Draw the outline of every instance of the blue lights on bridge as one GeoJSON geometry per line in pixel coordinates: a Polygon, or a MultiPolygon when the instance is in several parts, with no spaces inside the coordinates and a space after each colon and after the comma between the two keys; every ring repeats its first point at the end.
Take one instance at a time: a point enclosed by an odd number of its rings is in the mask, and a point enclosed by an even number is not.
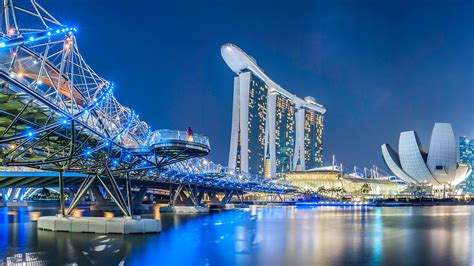
{"type": "Polygon", "coordinates": [[[75,32],[77,32],[77,28],[73,27],[60,28],[62,29],[51,30],[40,32],[33,34],[25,34],[24,36],[21,34],[15,34],[17,30],[10,31],[14,34],[8,34],[12,37],[3,37],[3,41],[0,42],[0,48],[15,47],[23,43],[30,43],[48,38],[56,36],[59,36],[63,33],[67,33],[71,35],[75,32]]]}
{"type": "MultiPolygon", "coordinates": [[[[67,213],[69,214],[92,184],[99,181],[106,186],[101,177],[106,176],[111,187],[106,189],[125,216],[131,216],[131,207],[127,205],[122,191],[131,187],[130,180],[139,185],[145,183],[160,186],[174,186],[181,190],[185,185],[191,194],[198,189],[204,191],[285,193],[294,189],[284,184],[237,173],[205,159],[197,159],[210,153],[210,145],[208,137],[179,130],[158,130],[152,131],[150,126],[133,110],[120,104],[113,95],[115,84],[99,76],[84,60],[78,50],[74,33],[78,30],[74,27],[61,27],[61,24],[48,14],[41,13],[31,14],[30,19],[39,19],[39,29],[32,29],[15,25],[15,29],[5,25],[9,30],[7,35],[0,39],[0,48],[16,48],[14,49],[0,49],[1,57],[0,68],[0,78],[11,84],[11,90],[1,91],[9,98],[14,99],[14,104],[23,110],[19,113],[5,111],[10,123],[9,128],[22,128],[8,132],[0,132],[0,146],[9,148],[3,159],[4,166],[29,167],[59,173],[60,185],[64,191],[64,172],[85,174],[78,191],[67,213]],[[22,117],[21,112],[35,110],[36,116],[22,117]],[[126,187],[123,182],[119,185],[116,180],[122,181],[126,178],[126,187]]],[[[33,0],[31,4],[38,5],[33,0]]],[[[66,213],[62,207],[62,214],[66,213]]]]}

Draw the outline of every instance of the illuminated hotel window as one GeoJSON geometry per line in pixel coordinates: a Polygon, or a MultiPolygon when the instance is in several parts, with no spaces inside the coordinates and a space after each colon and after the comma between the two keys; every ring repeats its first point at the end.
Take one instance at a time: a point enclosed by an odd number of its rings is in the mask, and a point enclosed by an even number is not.
{"type": "Polygon", "coordinates": [[[282,173],[287,172],[291,170],[293,157],[295,150],[295,106],[293,102],[285,97],[277,94],[276,99],[276,106],[275,129],[275,140],[276,162],[276,173],[282,173]]]}
{"type": "Polygon", "coordinates": [[[248,147],[249,153],[248,160],[250,173],[257,173],[263,175],[264,171],[265,153],[264,155],[265,145],[265,126],[267,111],[267,102],[268,88],[266,84],[252,73],[249,92],[249,103],[248,137],[249,143],[248,147]]]}
{"type": "Polygon", "coordinates": [[[320,114],[312,110],[306,109],[305,111],[304,132],[305,160],[306,168],[308,169],[321,166],[323,162],[322,159],[322,152],[323,148],[322,144],[323,122],[323,115],[320,114]]]}

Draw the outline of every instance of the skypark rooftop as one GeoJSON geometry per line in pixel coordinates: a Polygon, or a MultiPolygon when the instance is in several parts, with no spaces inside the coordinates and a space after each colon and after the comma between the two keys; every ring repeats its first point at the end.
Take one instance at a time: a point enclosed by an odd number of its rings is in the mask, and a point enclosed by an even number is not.
{"type": "Polygon", "coordinates": [[[244,70],[249,70],[255,75],[265,82],[270,88],[270,92],[279,94],[284,96],[288,98],[293,101],[296,105],[316,111],[323,114],[327,111],[322,104],[317,103],[313,97],[305,97],[305,99],[302,99],[295,95],[289,92],[283,88],[278,84],[271,79],[257,64],[256,60],[241,49],[237,46],[233,44],[226,44],[221,47],[221,54],[224,60],[234,73],[238,74],[244,70]]]}

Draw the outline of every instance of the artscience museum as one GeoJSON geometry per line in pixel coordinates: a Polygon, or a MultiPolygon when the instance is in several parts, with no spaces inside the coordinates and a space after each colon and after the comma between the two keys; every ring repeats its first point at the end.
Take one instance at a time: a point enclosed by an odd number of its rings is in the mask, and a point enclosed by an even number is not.
{"type": "Polygon", "coordinates": [[[439,189],[445,190],[452,189],[467,178],[471,174],[471,165],[459,163],[457,156],[457,148],[456,139],[451,124],[447,123],[435,123],[431,136],[429,149],[425,151],[415,131],[405,131],[400,134],[398,152],[393,149],[388,143],[381,146],[383,158],[388,168],[397,176],[403,180],[413,185],[420,186],[431,186],[434,190],[439,189]]]}

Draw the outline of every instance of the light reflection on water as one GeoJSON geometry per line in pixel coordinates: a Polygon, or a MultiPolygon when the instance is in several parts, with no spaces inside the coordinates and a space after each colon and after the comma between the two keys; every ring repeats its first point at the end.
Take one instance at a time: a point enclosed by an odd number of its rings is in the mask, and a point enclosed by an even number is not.
{"type": "MultiPolygon", "coordinates": [[[[142,265],[147,262],[154,264],[193,265],[338,265],[364,264],[377,265],[383,264],[404,265],[424,264],[429,265],[471,265],[474,227],[473,206],[433,207],[365,208],[318,207],[314,208],[276,207],[255,207],[245,210],[215,212],[208,215],[185,215],[159,214],[159,206],[155,206],[150,214],[141,216],[162,218],[163,232],[158,235],[114,235],[76,234],[36,230],[36,220],[39,215],[54,215],[54,210],[36,210],[0,208],[0,265],[10,257],[16,256],[24,261],[33,257],[49,264],[77,263],[82,264],[118,264],[125,261],[127,265],[142,265]]],[[[80,214],[91,215],[87,210],[80,214]]]]}
{"type": "Polygon", "coordinates": [[[113,212],[109,212],[108,211],[104,212],[104,213],[103,217],[108,218],[114,218],[114,216],[115,216],[113,212]]]}
{"type": "Polygon", "coordinates": [[[41,215],[41,212],[39,211],[33,211],[29,212],[29,220],[32,221],[37,221],[41,215]]]}
{"type": "Polygon", "coordinates": [[[72,212],[72,216],[75,217],[82,217],[83,215],[84,210],[82,209],[74,209],[72,212]]]}
{"type": "Polygon", "coordinates": [[[161,220],[161,218],[160,207],[164,206],[168,206],[168,204],[156,204],[153,208],[153,218],[157,220],[161,220]]]}

